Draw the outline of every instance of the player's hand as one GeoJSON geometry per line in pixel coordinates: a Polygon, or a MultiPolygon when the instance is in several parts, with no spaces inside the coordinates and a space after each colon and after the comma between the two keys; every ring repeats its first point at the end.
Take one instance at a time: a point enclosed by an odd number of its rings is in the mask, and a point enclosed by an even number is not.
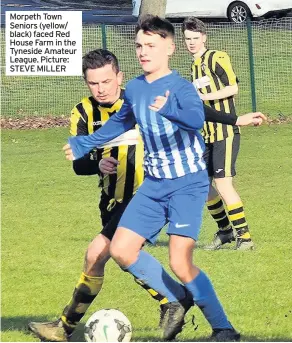
{"type": "Polygon", "coordinates": [[[165,96],[157,96],[155,99],[154,103],[149,106],[149,109],[152,110],[156,112],[160,110],[165,104],[166,103],[170,93],[168,89],[165,94],[165,96]]]}
{"type": "Polygon", "coordinates": [[[65,151],[65,156],[67,160],[73,161],[74,160],[74,156],[71,148],[69,144],[66,144],[63,148],[64,153],[65,151]]]}
{"type": "Polygon", "coordinates": [[[201,100],[203,101],[207,101],[208,99],[208,98],[207,94],[203,94],[200,92],[198,92],[198,94],[201,100]]]}
{"type": "Polygon", "coordinates": [[[99,168],[102,173],[107,175],[108,174],[116,174],[117,172],[117,165],[121,164],[120,163],[119,161],[112,157],[108,157],[101,159],[101,161],[99,163],[99,168]]]}
{"type": "Polygon", "coordinates": [[[251,125],[258,126],[262,124],[263,122],[267,120],[267,118],[263,113],[259,112],[255,112],[253,113],[249,113],[238,117],[236,124],[238,126],[244,126],[251,125]]]}

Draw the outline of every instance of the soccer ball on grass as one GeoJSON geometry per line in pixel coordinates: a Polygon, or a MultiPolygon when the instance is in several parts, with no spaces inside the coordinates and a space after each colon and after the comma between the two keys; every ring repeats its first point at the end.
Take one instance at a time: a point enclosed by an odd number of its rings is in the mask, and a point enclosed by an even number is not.
{"type": "Polygon", "coordinates": [[[88,320],[85,325],[85,340],[88,342],[130,342],[132,334],[132,327],[130,322],[128,318],[121,312],[115,309],[104,309],[94,313],[88,320]]]}

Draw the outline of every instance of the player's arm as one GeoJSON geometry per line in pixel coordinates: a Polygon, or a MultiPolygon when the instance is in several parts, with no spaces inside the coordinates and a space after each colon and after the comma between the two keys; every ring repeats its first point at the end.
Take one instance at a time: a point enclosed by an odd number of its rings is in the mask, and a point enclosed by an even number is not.
{"type": "Polygon", "coordinates": [[[227,115],[226,114],[225,112],[215,110],[212,108],[208,106],[204,105],[205,117],[205,121],[220,123],[230,125],[244,126],[251,125],[257,126],[262,124],[262,122],[267,120],[266,116],[260,112],[258,112],[250,113],[239,116],[236,115],[231,113],[227,115]]]}
{"type": "Polygon", "coordinates": [[[176,90],[174,94],[170,94],[168,90],[164,96],[160,96],[156,97],[155,101],[149,108],[153,110],[158,112],[158,113],[174,123],[179,127],[185,130],[190,131],[201,129],[203,125],[205,118],[202,101],[200,99],[192,84],[190,83],[184,83],[180,88],[176,90]]]}
{"type": "Polygon", "coordinates": [[[210,93],[204,94],[200,94],[200,96],[203,101],[210,100],[215,100],[227,98],[236,95],[238,92],[238,84],[237,79],[232,66],[229,56],[224,52],[218,52],[213,56],[214,62],[213,60],[212,67],[213,71],[218,77],[222,83],[225,87],[223,89],[210,93]]]}
{"type": "MultiPolygon", "coordinates": [[[[102,157],[100,150],[94,149],[80,159],[73,161],[73,168],[74,172],[78,175],[91,175],[100,174],[99,163],[102,157]]],[[[76,106],[71,110],[70,125],[70,132],[72,136],[88,136],[88,121],[86,115],[81,113],[76,106]]]]}
{"type": "Polygon", "coordinates": [[[104,144],[117,137],[123,133],[133,128],[136,122],[134,115],[132,111],[131,105],[125,93],[124,102],[119,112],[116,113],[110,117],[106,124],[92,134],[87,136],[81,136],[71,137],[68,139],[68,143],[63,149],[65,152],[67,159],[72,160],[81,158],[91,150],[104,144]]]}
{"type": "Polygon", "coordinates": [[[90,153],[86,154],[81,158],[73,161],[73,168],[74,172],[78,175],[96,175],[96,174],[100,175],[100,172],[99,163],[102,157],[101,156],[101,152],[97,149],[93,149],[90,153]]]}
{"type": "Polygon", "coordinates": [[[231,114],[226,115],[226,113],[221,111],[218,111],[208,106],[204,105],[203,104],[205,115],[205,120],[209,122],[221,123],[223,124],[232,125],[236,125],[236,122],[238,118],[236,114],[229,113],[231,114]]]}

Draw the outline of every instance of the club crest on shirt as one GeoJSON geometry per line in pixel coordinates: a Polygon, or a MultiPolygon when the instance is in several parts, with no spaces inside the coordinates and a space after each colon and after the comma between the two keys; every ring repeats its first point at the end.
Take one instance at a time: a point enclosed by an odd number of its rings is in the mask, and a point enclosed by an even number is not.
{"type": "Polygon", "coordinates": [[[203,62],[201,65],[201,69],[204,73],[206,69],[206,67],[207,67],[205,63],[203,62]]]}

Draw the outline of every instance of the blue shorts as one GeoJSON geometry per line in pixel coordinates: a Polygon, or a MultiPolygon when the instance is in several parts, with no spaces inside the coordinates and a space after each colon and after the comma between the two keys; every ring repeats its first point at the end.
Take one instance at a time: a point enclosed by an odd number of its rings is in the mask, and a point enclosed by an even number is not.
{"type": "Polygon", "coordinates": [[[127,207],[123,214],[118,226],[127,228],[143,237],[151,243],[155,243],[158,235],[165,224],[169,223],[167,231],[168,235],[178,235],[192,238],[197,241],[200,230],[202,219],[203,210],[207,197],[209,189],[209,184],[207,170],[196,172],[174,179],[158,179],[147,175],[143,183],[127,207]]]}

